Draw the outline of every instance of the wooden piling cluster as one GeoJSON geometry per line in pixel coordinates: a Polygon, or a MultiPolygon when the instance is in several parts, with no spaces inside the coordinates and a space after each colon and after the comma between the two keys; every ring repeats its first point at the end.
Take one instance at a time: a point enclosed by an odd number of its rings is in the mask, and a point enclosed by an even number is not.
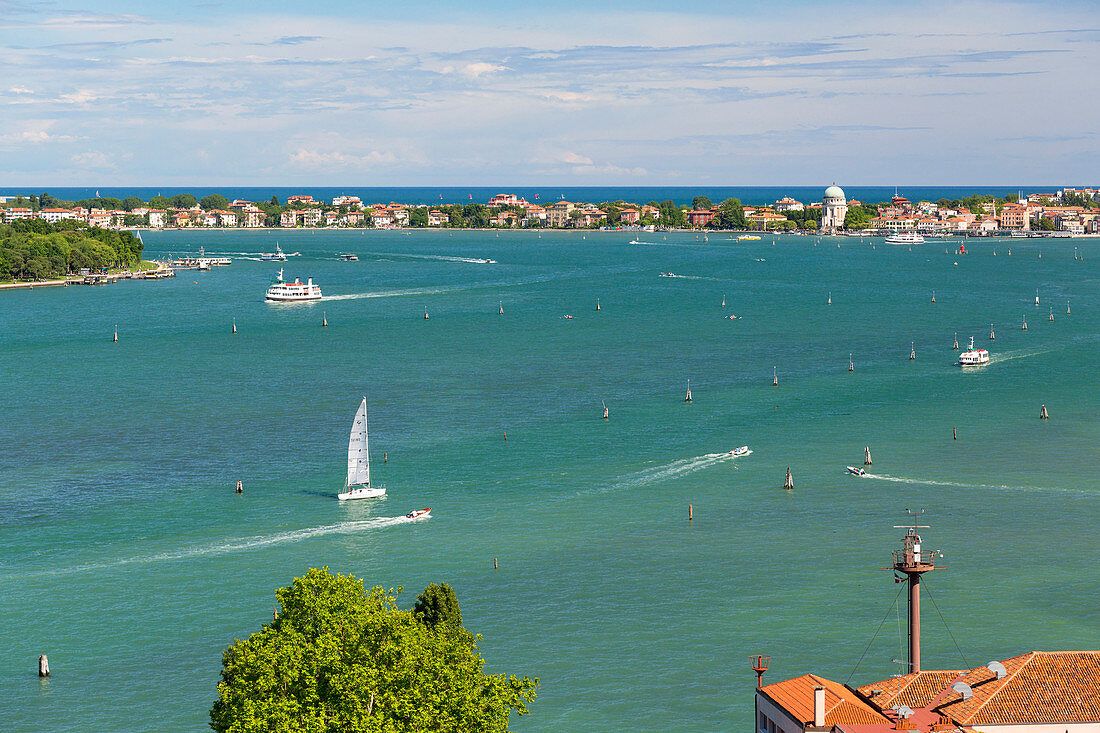
{"type": "Polygon", "coordinates": [[[1048,411],[1044,403],[1041,407],[1040,414],[1039,416],[1041,420],[1049,419],[1048,411]]]}
{"type": "Polygon", "coordinates": [[[784,486],[784,490],[793,490],[794,486],[793,478],[790,467],[787,467],[784,486]]]}

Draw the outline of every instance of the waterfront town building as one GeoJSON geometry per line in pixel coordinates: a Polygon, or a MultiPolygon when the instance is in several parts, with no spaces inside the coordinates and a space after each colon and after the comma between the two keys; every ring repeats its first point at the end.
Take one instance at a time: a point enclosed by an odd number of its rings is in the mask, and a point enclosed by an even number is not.
{"type": "Polygon", "coordinates": [[[564,227],[571,221],[570,216],[572,212],[576,207],[572,202],[564,201],[558,201],[548,207],[546,211],[547,215],[547,222],[549,226],[558,227],[564,227]]]}
{"type": "Polygon", "coordinates": [[[891,567],[896,581],[909,584],[909,649],[907,674],[855,687],[810,674],[766,685],[761,682],[771,659],[760,654],[751,658],[758,679],[755,695],[755,727],[758,733],[991,733],[1098,733],[1100,729],[1100,651],[1033,651],[970,669],[923,670],[920,663],[920,582],[923,575],[943,568],[935,565],[939,553],[923,547],[916,523],[909,526],[891,567]]]}
{"type": "Polygon", "coordinates": [[[781,213],[788,211],[804,211],[804,204],[789,197],[783,197],[775,202],[774,207],[774,211],[781,213]]]}
{"type": "Polygon", "coordinates": [[[835,231],[841,229],[844,225],[848,207],[845,196],[844,191],[834,183],[825,190],[822,205],[821,230],[826,231],[835,231]]]}

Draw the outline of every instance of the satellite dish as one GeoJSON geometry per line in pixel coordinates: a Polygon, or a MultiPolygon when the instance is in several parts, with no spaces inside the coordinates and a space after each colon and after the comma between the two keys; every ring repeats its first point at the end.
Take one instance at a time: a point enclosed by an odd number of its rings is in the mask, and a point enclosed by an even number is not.
{"type": "Polygon", "coordinates": [[[1002,679],[1007,675],[1007,671],[1004,665],[998,661],[991,661],[985,666],[996,675],[996,679],[1002,679]]]}
{"type": "Polygon", "coordinates": [[[973,694],[972,688],[964,682],[959,682],[954,683],[951,689],[961,695],[964,701],[970,699],[973,694]]]}

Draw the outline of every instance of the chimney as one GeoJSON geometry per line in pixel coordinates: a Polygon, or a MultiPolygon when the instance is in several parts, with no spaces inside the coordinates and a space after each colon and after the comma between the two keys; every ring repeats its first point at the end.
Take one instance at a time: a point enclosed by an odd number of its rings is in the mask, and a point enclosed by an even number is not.
{"type": "Polygon", "coordinates": [[[814,690],[814,728],[825,728],[825,687],[817,686],[814,690]]]}

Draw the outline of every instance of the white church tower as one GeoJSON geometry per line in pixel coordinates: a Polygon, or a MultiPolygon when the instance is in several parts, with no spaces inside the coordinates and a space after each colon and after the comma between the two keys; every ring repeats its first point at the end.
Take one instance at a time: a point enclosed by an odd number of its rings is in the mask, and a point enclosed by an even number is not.
{"type": "Polygon", "coordinates": [[[844,191],[834,183],[825,190],[822,207],[821,231],[836,231],[843,227],[847,211],[847,204],[844,191]]]}

